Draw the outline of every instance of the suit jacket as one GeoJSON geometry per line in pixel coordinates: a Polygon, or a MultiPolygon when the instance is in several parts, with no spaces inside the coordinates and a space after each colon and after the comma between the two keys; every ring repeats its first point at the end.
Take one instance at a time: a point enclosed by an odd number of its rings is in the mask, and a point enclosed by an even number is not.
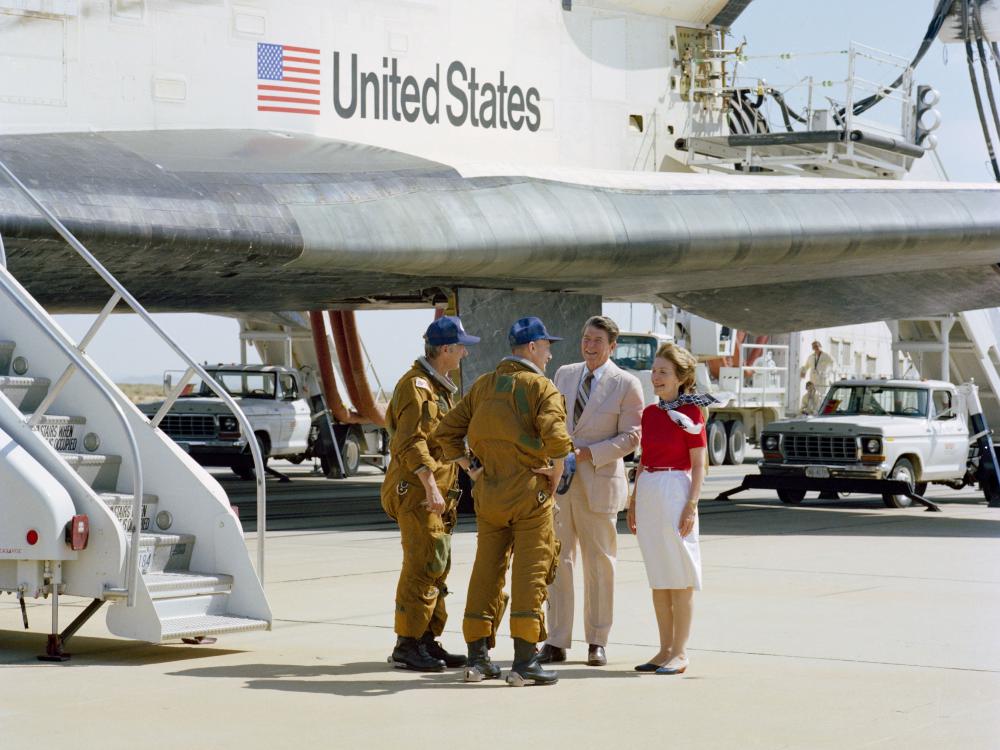
{"type": "Polygon", "coordinates": [[[590,510],[597,513],[617,513],[626,506],[628,493],[623,457],[639,448],[641,416],[644,405],[640,381],[633,375],[622,370],[610,360],[606,370],[593,388],[588,401],[578,423],[573,419],[578,389],[587,365],[581,362],[559,368],[553,378],[556,386],[565,398],[570,434],[576,448],[589,447],[593,456],[593,462],[579,461],[573,483],[580,483],[587,497],[590,510]]]}

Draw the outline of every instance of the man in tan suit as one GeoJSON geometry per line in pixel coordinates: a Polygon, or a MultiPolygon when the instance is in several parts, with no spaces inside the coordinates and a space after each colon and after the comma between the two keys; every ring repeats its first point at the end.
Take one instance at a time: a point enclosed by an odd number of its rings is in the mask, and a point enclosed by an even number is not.
{"type": "Polygon", "coordinates": [[[643,395],[639,379],[619,368],[611,359],[620,329],[609,317],[594,316],[585,323],[581,343],[583,362],[561,367],[554,376],[555,385],[565,397],[570,434],[576,447],[577,470],[565,495],[556,495],[556,535],[562,546],[555,580],[549,588],[548,609],[549,635],[540,655],[541,662],[564,662],[572,640],[574,612],[574,569],[579,545],[584,577],[584,630],[589,647],[587,664],[602,667],[607,661],[605,650],[613,616],[614,575],[617,546],[617,514],[627,503],[628,487],[622,458],[639,447],[643,395]]]}

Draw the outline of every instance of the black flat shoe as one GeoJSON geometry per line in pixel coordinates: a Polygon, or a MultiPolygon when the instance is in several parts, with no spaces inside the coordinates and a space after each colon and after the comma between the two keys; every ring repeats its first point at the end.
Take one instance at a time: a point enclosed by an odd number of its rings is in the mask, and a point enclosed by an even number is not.
{"type": "Polygon", "coordinates": [[[660,669],[660,665],[653,663],[649,662],[647,663],[641,664],[634,667],[634,670],[638,672],[650,673],[655,672],[660,669]]]}

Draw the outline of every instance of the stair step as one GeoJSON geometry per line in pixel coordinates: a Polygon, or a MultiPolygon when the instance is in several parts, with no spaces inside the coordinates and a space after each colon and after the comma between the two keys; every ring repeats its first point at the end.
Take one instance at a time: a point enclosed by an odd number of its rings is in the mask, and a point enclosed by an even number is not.
{"type": "Polygon", "coordinates": [[[207,574],[192,572],[158,572],[144,575],[143,579],[153,600],[198,596],[229,593],[232,588],[233,576],[222,574],[207,574]]]}
{"type": "Polygon", "coordinates": [[[52,382],[47,378],[3,375],[0,378],[0,391],[6,395],[22,412],[31,412],[43,401],[52,382]]]}
{"type": "MultiPolygon", "coordinates": [[[[133,495],[127,493],[107,492],[99,492],[98,496],[116,516],[126,532],[130,532],[132,528],[133,495]]],[[[144,494],[142,502],[141,530],[146,531],[152,528],[155,506],[158,502],[158,495],[144,494]]]]}
{"type": "Polygon", "coordinates": [[[83,448],[82,441],[86,418],[81,416],[69,416],[47,415],[42,417],[41,421],[33,427],[34,431],[40,434],[56,450],[60,452],[77,452],[83,448]]]}
{"type": "Polygon", "coordinates": [[[147,584],[151,580],[152,576],[163,573],[175,574],[188,571],[196,536],[184,534],[146,533],[140,535],[139,569],[142,574],[147,577],[147,584]]]}
{"type": "Polygon", "coordinates": [[[8,375],[10,366],[13,356],[13,352],[15,348],[15,341],[0,340],[0,375],[8,375]]]}
{"type": "Polygon", "coordinates": [[[185,617],[176,617],[163,620],[162,624],[161,639],[166,640],[200,636],[211,636],[229,633],[267,630],[269,626],[267,621],[254,619],[221,615],[197,615],[185,617]]]}
{"type": "Polygon", "coordinates": [[[61,455],[71,467],[94,489],[100,491],[115,491],[122,459],[120,455],[65,453],[61,455]]]}

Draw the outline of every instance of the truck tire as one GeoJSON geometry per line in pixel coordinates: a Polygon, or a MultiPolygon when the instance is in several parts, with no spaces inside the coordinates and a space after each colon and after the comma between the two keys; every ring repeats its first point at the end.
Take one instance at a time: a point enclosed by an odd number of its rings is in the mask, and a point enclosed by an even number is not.
{"type": "MultiPolygon", "coordinates": [[[[920,486],[915,484],[916,472],[911,461],[906,458],[899,458],[890,473],[890,479],[904,480],[908,482],[910,486],[916,488],[920,486]]],[[[891,508],[907,508],[912,506],[913,500],[909,497],[905,495],[897,495],[885,493],[882,496],[885,506],[891,508]]],[[[924,486],[926,489],[926,482],[924,486]]]]}
{"type": "Polygon", "coordinates": [[[353,431],[346,434],[341,451],[341,455],[346,476],[353,476],[357,474],[361,463],[362,445],[357,435],[353,431]]]}
{"type": "Polygon", "coordinates": [[[741,465],[744,459],[746,448],[746,442],[744,426],[741,419],[736,419],[726,424],[726,452],[725,463],[733,465],[741,465]]]}
{"type": "Polygon", "coordinates": [[[790,505],[797,505],[801,503],[806,495],[806,490],[780,489],[777,492],[779,499],[783,504],[790,505]]]}
{"type": "MultiPolygon", "coordinates": [[[[247,447],[246,451],[230,466],[232,470],[240,479],[247,480],[251,480],[255,478],[253,455],[247,447]]],[[[266,433],[255,433],[262,456],[264,467],[266,467],[268,461],[270,444],[269,439],[266,433]]]]}
{"type": "Polygon", "coordinates": [[[715,466],[721,465],[725,462],[727,453],[727,439],[726,430],[724,424],[716,419],[712,419],[708,422],[707,429],[707,452],[710,465],[715,466]]]}

